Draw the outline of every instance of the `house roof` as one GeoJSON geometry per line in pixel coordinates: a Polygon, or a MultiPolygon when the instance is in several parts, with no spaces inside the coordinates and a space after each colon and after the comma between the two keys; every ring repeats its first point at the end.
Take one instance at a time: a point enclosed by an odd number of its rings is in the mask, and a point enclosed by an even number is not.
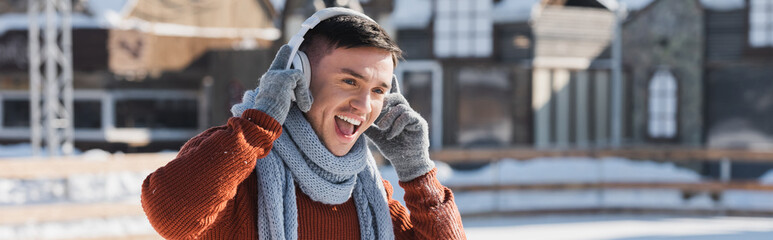
{"type": "MultiPolygon", "coordinates": [[[[74,29],[85,28],[133,30],[155,35],[164,36],[215,38],[255,38],[267,40],[277,40],[281,34],[273,24],[273,7],[268,0],[259,0],[201,1],[197,4],[190,4],[186,1],[180,0],[167,0],[164,4],[160,4],[156,1],[142,0],[100,0],[85,2],[86,12],[72,12],[72,25],[74,29]],[[261,8],[267,8],[262,13],[261,8]]],[[[26,13],[7,13],[0,15],[0,36],[9,30],[28,29],[28,17],[26,13]]],[[[39,23],[46,17],[41,14],[39,23]]]]}
{"type": "MultiPolygon", "coordinates": [[[[398,29],[423,29],[429,26],[433,15],[433,8],[431,0],[395,0],[396,6],[393,13],[392,20],[395,25],[398,29]]],[[[534,7],[539,5],[544,0],[502,0],[494,4],[492,11],[492,18],[494,23],[511,23],[526,22],[532,18],[534,7]]],[[[600,4],[608,9],[613,10],[620,6],[625,7],[629,11],[639,11],[651,4],[655,0],[597,0],[600,4]]],[[[702,6],[706,9],[717,11],[725,11],[745,8],[745,0],[700,0],[702,6]]]]}
{"type": "Polygon", "coordinates": [[[391,20],[393,25],[398,29],[424,29],[428,27],[432,16],[433,15],[432,0],[395,0],[395,6],[391,20]]]}
{"type": "MultiPolygon", "coordinates": [[[[729,11],[741,9],[744,9],[746,6],[745,0],[698,0],[696,6],[707,10],[716,11],[729,11]]],[[[627,2],[623,4],[625,4],[626,10],[633,12],[633,14],[628,15],[626,21],[633,19],[644,12],[647,12],[650,7],[658,0],[619,0],[627,2]],[[633,3],[631,6],[626,3],[633,3]]]]}
{"type": "MultiPolygon", "coordinates": [[[[542,5],[546,0],[502,0],[496,4],[492,10],[492,16],[494,23],[511,23],[526,22],[533,18],[534,8],[542,5]]],[[[617,4],[616,0],[588,0],[583,3],[612,10],[616,8],[617,4]]],[[[572,3],[564,2],[560,4],[570,4],[572,3]]]]}
{"type": "MultiPolygon", "coordinates": [[[[428,27],[431,22],[433,14],[433,1],[429,0],[395,0],[395,6],[392,17],[392,22],[397,29],[424,29],[428,27]]],[[[521,22],[529,20],[531,16],[531,12],[534,5],[539,3],[542,0],[504,0],[495,4],[492,10],[492,19],[494,23],[521,22]]]]}
{"type": "MultiPolygon", "coordinates": [[[[433,1],[429,0],[395,0],[395,8],[393,12],[392,21],[396,28],[401,29],[423,29],[428,27],[432,19],[433,13],[433,1]]],[[[501,23],[509,23],[526,22],[532,18],[533,10],[535,6],[539,6],[543,0],[503,0],[493,4],[492,13],[492,19],[494,24],[501,23]]],[[[609,7],[609,0],[597,0],[602,6],[609,7]]]]}
{"type": "Polygon", "coordinates": [[[492,10],[492,16],[494,23],[504,23],[525,22],[531,19],[534,6],[539,6],[540,0],[503,0],[496,4],[492,10]]]}
{"type": "Polygon", "coordinates": [[[724,11],[741,9],[745,8],[745,0],[701,0],[701,3],[705,9],[708,9],[718,11],[724,11]]]}
{"type": "MultiPolygon", "coordinates": [[[[741,9],[745,7],[745,0],[699,0],[703,8],[716,11],[724,11],[741,9]]],[[[618,0],[620,3],[625,4],[626,9],[630,11],[637,11],[641,10],[656,0],[618,0]]]]}
{"type": "MultiPolygon", "coordinates": [[[[85,6],[85,12],[80,11],[76,11],[71,14],[71,24],[74,29],[83,28],[109,28],[110,24],[108,19],[113,16],[117,16],[128,0],[102,0],[98,1],[88,1],[85,6]]],[[[4,14],[0,14],[0,35],[1,35],[10,30],[18,30],[27,29],[29,25],[29,19],[26,13],[26,6],[23,6],[23,11],[11,11],[4,14]]],[[[38,22],[44,22],[45,18],[45,14],[40,14],[38,22]]]]}
{"type": "Polygon", "coordinates": [[[623,5],[628,11],[637,11],[642,9],[649,5],[653,0],[619,0],[619,4],[623,5]]]}

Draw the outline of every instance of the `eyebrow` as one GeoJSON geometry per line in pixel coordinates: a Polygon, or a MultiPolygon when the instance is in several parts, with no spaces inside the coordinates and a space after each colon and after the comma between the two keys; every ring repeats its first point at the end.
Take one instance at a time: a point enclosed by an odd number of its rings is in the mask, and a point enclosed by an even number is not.
{"type": "MultiPolygon", "coordinates": [[[[361,80],[368,81],[364,76],[351,69],[347,68],[342,68],[341,71],[342,72],[350,75],[356,78],[363,79],[361,80]]],[[[389,89],[391,87],[385,83],[381,82],[381,87],[389,89]]]]}

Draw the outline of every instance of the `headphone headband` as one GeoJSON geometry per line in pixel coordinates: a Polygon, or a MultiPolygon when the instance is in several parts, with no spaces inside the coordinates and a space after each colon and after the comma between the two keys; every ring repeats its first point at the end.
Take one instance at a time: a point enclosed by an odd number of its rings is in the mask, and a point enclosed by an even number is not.
{"type": "MultiPolygon", "coordinates": [[[[330,8],[326,8],[318,11],[304,21],[301,25],[301,29],[290,40],[287,45],[291,47],[291,53],[287,62],[285,69],[290,69],[292,68],[299,69],[303,72],[305,81],[311,81],[311,67],[307,56],[301,51],[299,51],[300,46],[304,40],[304,37],[307,32],[321,22],[325,20],[336,16],[343,15],[355,16],[363,18],[376,24],[378,23],[366,15],[364,14],[350,9],[338,7],[334,7],[330,8]]],[[[390,92],[399,93],[400,89],[396,76],[393,73],[392,82],[392,87],[390,92]]]]}
{"type": "MultiPolygon", "coordinates": [[[[313,28],[322,21],[336,16],[343,15],[358,16],[369,20],[375,22],[375,21],[366,15],[362,13],[346,8],[338,7],[332,7],[320,10],[315,13],[307,19],[301,24],[301,29],[290,40],[288,44],[292,49],[290,57],[293,58],[304,40],[304,36],[309,30],[313,28]]],[[[285,69],[290,69],[293,61],[288,61],[287,65],[285,69]]]]}

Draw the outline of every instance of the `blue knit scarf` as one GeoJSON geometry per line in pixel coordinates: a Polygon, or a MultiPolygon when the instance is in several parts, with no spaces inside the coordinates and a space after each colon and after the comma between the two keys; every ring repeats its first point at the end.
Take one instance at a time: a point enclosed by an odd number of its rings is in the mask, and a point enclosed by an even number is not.
{"type": "Polygon", "coordinates": [[[283,127],[283,134],[276,140],[270,153],[264,158],[257,161],[256,169],[258,178],[258,229],[260,239],[297,239],[298,227],[298,212],[296,203],[295,184],[297,183],[302,192],[309,196],[312,200],[333,205],[341,204],[354,197],[360,227],[361,239],[394,239],[393,229],[384,187],[376,165],[363,137],[359,138],[348,154],[338,157],[332,154],[319,139],[297,106],[292,106],[283,127]]]}

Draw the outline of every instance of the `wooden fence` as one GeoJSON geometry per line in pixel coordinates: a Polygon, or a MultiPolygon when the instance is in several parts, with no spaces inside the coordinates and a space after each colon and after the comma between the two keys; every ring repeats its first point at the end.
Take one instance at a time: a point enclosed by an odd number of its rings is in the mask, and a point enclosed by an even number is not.
{"type": "MultiPolygon", "coordinates": [[[[486,191],[550,190],[554,191],[571,190],[653,189],[668,189],[679,190],[685,195],[700,193],[708,193],[715,197],[728,190],[742,190],[768,192],[773,192],[773,185],[763,185],[756,181],[747,181],[731,180],[730,171],[734,162],[773,163],[773,151],[762,151],[692,148],[634,148],[612,149],[562,150],[539,150],[531,148],[510,148],[508,149],[445,149],[431,153],[431,159],[448,163],[466,163],[475,162],[480,163],[495,162],[503,159],[524,160],[545,157],[581,157],[592,158],[615,157],[671,162],[684,162],[707,161],[720,163],[720,179],[716,181],[705,181],[694,183],[668,182],[603,182],[581,183],[574,182],[541,184],[505,184],[481,185],[449,186],[455,193],[486,191]]],[[[773,216],[773,210],[749,210],[720,208],[704,210],[694,209],[625,208],[613,207],[615,208],[594,208],[534,210],[502,211],[485,212],[466,215],[521,215],[563,213],[607,213],[611,212],[638,213],[670,213],[691,214],[754,215],[773,216]]]]}
{"type": "MultiPolygon", "coordinates": [[[[34,180],[39,179],[66,179],[72,176],[110,174],[122,172],[143,172],[152,171],[164,165],[175,157],[176,153],[156,153],[152,154],[117,154],[107,155],[93,159],[84,160],[85,156],[46,158],[28,158],[6,159],[0,160],[0,179],[34,180]]],[[[36,204],[16,206],[0,206],[0,225],[20,226],[34,224],[74,221],[88,219],[107,219],[123,217],[143,217],[144,213],[140,204],[136,203],[116,202],[86,202],[84,203],[58,203],[36,204]]],[[[101,239],[118,240],[163,239],[149,229],[151,233],[146,233],[112,237],[106,236],[95,238],[73,238],[76,239],[101,239]]]]}
{"type": "Polygon", "coordinates": [[[773,163],[773,151],[762,151],[719,149],[691,148],[634,148],[612,149],[595,149],[579,150],[575,149],[563,150],[540,150],[525,147],[521,148],[493,149],[447,149],[436,151],[431,153],[431,159],[448,163],[477,162],[491,162],[506,158],[521,160],[527,160],[540,157],[587,157],[591,158],[614,157],[619,157],[633,159],[644,159],[660,161],[670,161],[674,162],[687,161],[720,161],[725,160],[751,162],[768,162],[773,163]]]}

